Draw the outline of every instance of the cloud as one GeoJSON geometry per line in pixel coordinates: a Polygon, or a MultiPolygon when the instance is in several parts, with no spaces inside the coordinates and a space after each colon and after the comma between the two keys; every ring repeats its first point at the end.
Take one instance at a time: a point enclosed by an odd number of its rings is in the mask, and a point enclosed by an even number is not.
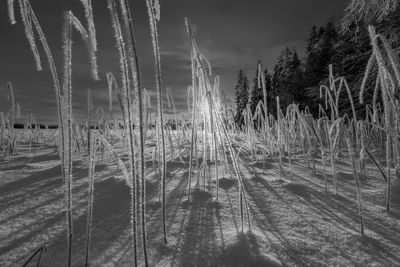
{"type": "MultiPolygon", "coordinates": [[[[238,69],[243,69],[251,80],[255,72],[257,61],[261,59],[265,66],[271,71],[281,50],[286,46],[295,46],[299,52],[300,56],[304,54],[304,45],[312,26],[324,24],[329,18],[339,16],[348,0],[310,0],[306,1],[292,0],[271,1],[249,0],[245,4],[238,0],[212,0],[193,1],[171,0],[161,3],[161,20],[158,27],[161,58],[163,89],[168,85],[172,88],[177,108],[181,111],[186,112],[186,88],[191,82],[190,46],[183,18],[188,17],[192,24],[200,51],[205,55],[210,62],[214,73],[221,77],[221,87],[228,97],[233,97],[238,69]]],[[[16,99],[20,102],[24,112],[34,113],[37,118],[52,120],[57,111],[52,80],[40,45],[44,72],[36,72],[32,54],[25,36],[20,16],[17,16],[17,25],[11,26],[6,16],[0,16],[0,34],[2,38],[0,45],[0,94],[4,96],[6,80],[12,81],[15,89],[16,99]]],[[[74,111],[77,118],[84,117],[86,104],[86,93],[88,88],[93,89],[95,105],[108,107],[107,81],[104,74],[112,71],[120,84],[120,63],[109,12],[104,1],[93,1],[94,16],[98,40],[98,63],[101,81],[96,82],[91,79],[86,47],[79,38],[74,38],[73,57],[73,97],[74,111]]],[[[35,1],[33,7],[45,33],[54,57],[60,79],[62,78],[62,48],[61,31],[63,23],[62,10],[72,10],[76,16],[84,21],[84,15],[79,1],[51,0],[53,1],[35,1]]],[[[155,99],[156,87],[154,77],[154,58],[145,1],[136,1],[132,7],[142,83],[155,99]]],[[[7,109],[9,104],[4,97],[0,97],[0,111],[7,109]]],[[[0,1],[0,10],[7,10],[6,1],[0,1]]]]}

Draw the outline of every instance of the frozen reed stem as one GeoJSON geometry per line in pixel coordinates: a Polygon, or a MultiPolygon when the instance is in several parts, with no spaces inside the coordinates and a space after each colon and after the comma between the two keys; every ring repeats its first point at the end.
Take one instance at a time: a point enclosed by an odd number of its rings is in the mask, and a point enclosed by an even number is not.
{"type": "Polygon", "coordinates": [[[158,38],[157,22],[160,20],[160,8],[158,0],[146,0],[146,2],[150,24],[151,33],[153,46],[153,51],[155,59],[155,76],[157,91],[158,113],[158,125],[161,137],[161,152],[162,170],[161,174],[162,186],[162,211],[163,233],[164,244],[167,244],[166,231],[166,182],[165,184],[166,176],[166,160],[164,128],[163,113],[162,89],[161,68],[159,47],[158,38]]]}
{"type": "Polygon", "coordinates": [[[88,155],[91,150],[90,151],[91,139],[91,128],[90,113],[93,109],[93,103],[91,94],[91,90],[89,88],[87,91],[87,127],[87,147],[88,155]]]}
{"type": "Polygon", "coordinates": [[[11,118],[9,126],[9,145],[8,152],[11,157],[13,153],[16,145],[16,133],[14,128],[15,120],[17,116],[18,112],[17,111],[17,106],[15,102],[14,92],[13,87],[11,82],[7,82],[7,97],[11,102],[11,118]]]}
{"type": "Polygon", "coordinates": [[[280,173],[280,177],[282,180],[283,172],[283,164],[282,157],[283,159],[282,150],[282,136],[281,130],[282,132],[281,125],[281,113],[279,97],[280,96],[276,97],[277,105],[277,119],[278,117],[277,124],[277,135],[278,147],[279,157],[280,173]]]}
{"type": "Polygon", "coordinates": [[[140,76],[139,63],[137,53],[135,36],[134,35],[133,22],[128,0],[120,0],[121,9],[127,33],[128,39],[127,43],[129,48],[129,62],[131,67],[131,71],[134,89],[137,94],[138,106],[139,111],[138,115],[139,137],[139,179],[141,182],[141,210],[142,232],[142,239],[143,253],[145,262],[145,266],[148,266],[147,248],[147,244],[146,217],[146,198],[145,194],[146,190],[146,184],[144,170],[145,166],[144,155],[144,140],[145,136],[144,132],[143,109],[143,96],[140,76]]]}
{"type": "MultiPolygon", "coordinates": [[[[24,24],[25,34],[32,49],[34,57],[37,70],[41,70],[41,63],[39,55],[37,51],[36,42],[34,37],[33,30],[36,30],[39,40],[43,47],[48,63],[52,79],[57,101],[58,120],[58,124],[60,131],[61,138],[60,136],[61,143],[59,149],[60,156],[61,160],[61,167],[62,177],[65,178],[64,167],[64,150],[65,146],[64,121],[62,112],[62,97],[60,88],[60,84],[53,57],[46,39],[41,27],[31,6],[28,0],[18,0],[19,5],[22,19],[24,24]]],[[[9,10],[13,13],[14,8],[13,5],[13,1],[8,1],[9,6],[9,10]]],[[[12,24],[15,24],[15,17],[14,20],[11,20],[12,24]]]]}
{"type": "Polygon", "coordinates": [[[188,192],[188,203],[190,202],[191,190],[192,177],[193,167],[193,153],[194,143],[197,142],[195,133],[196,129],[195,121],[196,119],[196,109],[195,100],[194,81],[195,81],[193,78],[192,91],[192,99],[193,97],[192,104],[192,111],[191,130],[191,140],[189,154],[189,163],[188,192]]]}
{"type": "Polygon", "coordinates": [[[72,202],[72,106],[71,108],[72,98],[71,72],[72,64],[72,41],[71,37],[72,33],[72,27],[71,12],[65,13],[65,21],[63,34],[64,66],[63,99],[64,115],[66,119],[66,126],[64,126],[67,134],[65,142],[66,146],[64,152],[63,150],[65,163],[64,164],[66,176],[65,178],[66,196],[66,210],[68,251],[68,266],[71,266],[72,262],[72,243],[73,235],[72,202]]]}
{"type": "Polygon", "coordinates": [[[92,145],[90,148],[88,157],[89,159],[88,169],[89,177],[88,201],[87,213],[86,232],[86,239],[85,260],[85,266],[87,267],[89,262],[90,254],[91,237],[92,229],[93,210],[94,196],[94,177],[95,165],[96,141],[95,134],[91,133],[89,137],[92,141],[92,145]]]}
{"type": "Polygon", "coordinates": [[[128,56],[127,54],[117,10],[116,5],[114,0],[108,0],[108,7],[110,12],[120,60],[120,65],[122,80],[122,89],[121,96],[122,110],[124,114],[125,121],[124,122],[125,129],[128,133],[128,147],[129,165],[130,169],[129,174],[130,185],[131,205],[130,207],[131,211],[131,227],[133,246],[134,260],[134,264],[136,267],[138,263],[137,256],[137,205],[136,201],[137,195],[137,185],[135,169],[135,159],[134,140],[133,123],[130,92],[131,86],[129,76],[128,56]]]}
{"type": "Polygon", "coordinates": [[[358,205],[359,217],[360,229],[361,235],[364,235],[364,224],[362,208],[362,200],[361,195],[360,182],[357,170],[358,166],[357,162],[356,161],[354,147],[352,143],[353,137],[353,130],[350,124],[350,129],[346,129],[345,137],[351,162],[352,162],[353,172],[353,176],[356,184],[358,205]]]}

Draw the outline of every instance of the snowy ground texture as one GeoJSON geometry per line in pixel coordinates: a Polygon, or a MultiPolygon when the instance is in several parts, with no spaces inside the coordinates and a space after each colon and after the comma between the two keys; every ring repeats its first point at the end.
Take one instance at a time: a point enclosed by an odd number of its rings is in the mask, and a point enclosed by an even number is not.
{"type": "MultiPolygon", "coordinates": [[[[187,203],[188,153],[181,159],[168,157],[167,194],[167,221],[168,243],[165,247],[162,241],[161,206],[158,200],[158,177],[155,173],[150,158],[146,167],[147,191],[147,223],[150,266],[400,266],[400,186],[396,180],[393,188],[392,211],[385,211],[385,182],[377,171],[370,166],[362,187],[365,228],[365,236],[360,235],[355,183],[351,174],[351,167],[346,159],[339,164],[339,194],[335,195],[331,180],[326,193],[321,172],[321,161],[317,162],[317,176],[308,167],[304,156],[293,159],[294,168],[293,179],[288,178],[280,179],[279,167],[274,160],[269,159],[263,174],[261,158],[255,163],[242,156],[240,163],[250,207],[251,230],[246,226],[241,233],[239,202],[236,181],[227,174],[221,164],[218,172],[224,177],[220,181],[219,203],[215,202],[215,180],[212,184],[213,193],[194,190],[191,203],[187,203]]],[[[59,158],[55,146],[35,145],[29,153],[27,146],[21,145],[14,156],[0,162],[0,266],[20,266],[41,246],[46,246],[48,255],[43,255],[41,266],[66,266],[66,239],[64,205],[64,184],[60,176],[59,158]]],[[[129,188],[114,164],[104,162],[96,166],[94,209],[91,254],[91,266],[132,266],[133,257],[130,234],[129,188]]],[[[74,221],[73,266],[83,266],[84,262],[87,194],[88,190],[88,173],[86,167],[78,157],[74,163],[73,193],[74,221]]],[[[139,263],[144,262],[139,248],[139,263]]],[[[328,179],[332,170],[327,167],[328,179]]],[[[289,163],[285,160],[285,171],[289,163]]],[[[194,174],[193,185],[197,182],[194,174]]]]}

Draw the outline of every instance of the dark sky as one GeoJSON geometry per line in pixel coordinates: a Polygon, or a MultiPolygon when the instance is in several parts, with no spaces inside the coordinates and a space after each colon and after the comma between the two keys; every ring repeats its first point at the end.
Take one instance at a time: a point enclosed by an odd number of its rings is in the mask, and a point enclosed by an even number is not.
{"type": "MultiPolygon", "coordinates": [[[[237,73],[241,67],[252,82],[256,67],[257,61],[261,60],[268,69],[272,69],[281,50],[288,46],[294,46],[303,56],[306,39],[313,25],[324,25],[328,20],[340,17],[349,0],[249,0],[245,1],[231,0],[160,0],[161,8],[161,20],[159,24],[161,59],[164,85],[172,88],[178,110],[186,110],[186,89],[191,80],[188,43],[183,18],[188,17],[194,26],[198,43],[201,50],[211,63],[214,74],[220,75],[222,88],[227,95],[233,97],[237,73]]],[[[40,120],[54,120],[56,116],[55,96],[45,58],[42,59],[44,71],[36,72],[32,54],[26,39],[16,0],[17,24],[13,26],[8,21],[6,1],[2,0],[0,6],[0,112],[7,112],[11,104],[6,100],[6,81],[12,81],[14,87],[16,100],[21,104],[23,116],[28,116],[31,112],[40,120]]],[[[92,0],[99,47],[98,58],[101,81],[93,82],[90,78],[88,58],[84,45],[77,34],[74,35],[73,60],[73,101],[75,117],[80,120],[84,115],[87,88],[93,89],[94,103],[95,107],[107,107],[108,95],[105,74],[111,71],[119,78],[119,61],[106,0],[92,0]]],[[[31,4],[47,37],[59,71],[61,71],[62,61],[61,41],[63,20],[63,10],[70,10],[86,25],[79,0],[30,0],[31,4]]],[[[133,12],[144,86],[154,92],[154,63],[145,0],[130,1],[133,12]]]]}

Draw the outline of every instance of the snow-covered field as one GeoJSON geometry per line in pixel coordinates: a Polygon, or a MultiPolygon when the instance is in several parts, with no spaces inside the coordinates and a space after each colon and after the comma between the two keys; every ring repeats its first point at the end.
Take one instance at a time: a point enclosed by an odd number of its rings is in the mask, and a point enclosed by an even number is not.
{"type": "MultiPolygon", "coordinates": [[[[187,203],[188,163],[188,147],[181,147],[182,157],[174,157],[167,153],[167,246],[162,243],[162,211],[158,193],[158,177],[149,152],[146,159],[148,252],[151,266],[385,266],[400,266],[400,186],[398,179],[394,181],[391,212],[385,210],[385,182],[373,165],[368,165],[367,177],[363,181],[361,188],[365,226],[365,236],[360,235],[355,183],[352,174],[352,168],[346,156],[338,163],[339,177],[339,193],[335,194],[331,179],[326,193],[321,171],[322,165],[317,156],[317,174],[308,168],[304,156],[292,157],[293,179],[287,175],[280,179],[278,162],[268,158],[263,172],[261,156],[255,162],[243,154],[239,161],[249,205],[251,230],[246,223],[242,233],[240,220],[239,195],[236,182],[221,163],[219,167],[219,203],[215,201],[216,180],[211,180],[212,190],[193,190],[191,203],[187,203]]],[[[43,253],[40,266],[64,266],[67,260],[67,253],[64,204],[65,190],[60,171],[60,163],[56,145],[33,144],[30,151],[27,143],[18,144],[16,154],[0,162],[0,266],[21,266],[39,247],[46,246],[47,254],[43,253]]],[[[94,204],[92,241],[90,258],[91,266],[132,266],[133,258],[130,230],[130,200],[129,187],[116,163],[100,159],[95,170],[94,204]]],[[[76,154],[73,167],[73,266],[83,266],[85,258],[86,221],[88,186],[88,173],[84,158],[76,154]]],[[[139,263],[142,263],[141,244],[139,240],[139,263]]],[[[198,181],[194,172],[193,188],[198,181]]],[[[147,151],[152,151],[153,144],[148,144],[147,151]]],[[[288,162],[284,160],[284,168],[288,171],[288,162]]],[[[214,168],[209,168],[213,179],[214,168]]],[[[328,179],[331,170],[327,167],[328,179]]]]}

